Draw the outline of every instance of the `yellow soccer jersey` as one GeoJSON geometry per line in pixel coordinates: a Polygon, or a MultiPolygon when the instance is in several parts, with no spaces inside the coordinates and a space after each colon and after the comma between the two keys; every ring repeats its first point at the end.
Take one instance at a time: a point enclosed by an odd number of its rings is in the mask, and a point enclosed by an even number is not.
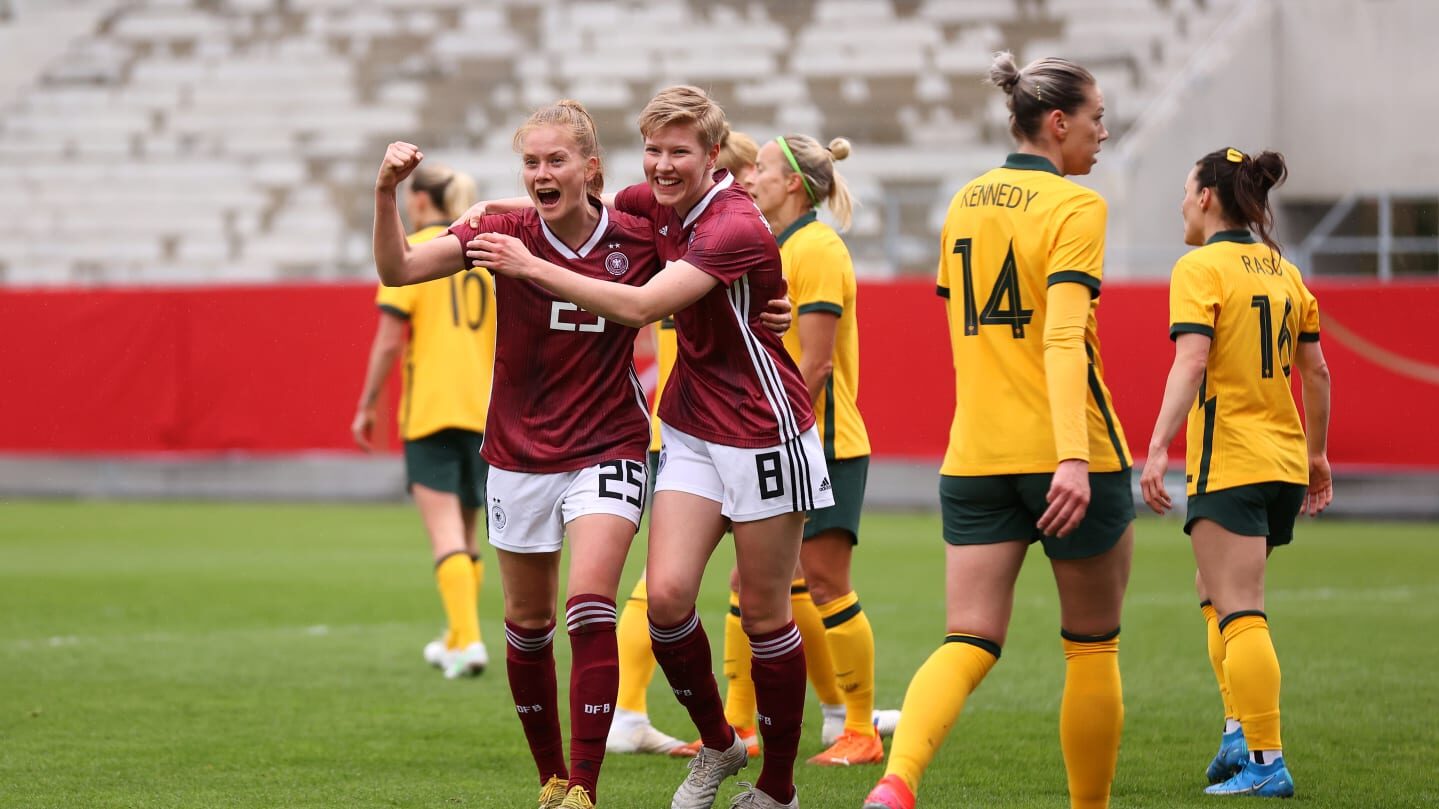
{"type": "Polygon", "coordinates": [[[789,296],[795,308],[795,319],[782,342],[797,364],[801,358],[798,322],[805,314],[823,312],[838,316],[831,376],[813,407],[827,459],[840,460],[870,455],[870,443],[857,404],[859,381],[859,345],[856,302],[856,282],[851,257],[839,235],[828,225],[818,221],[812,210],[793,223],[777,236],[789,296]]]}
{"type": "Polygon", "coordinates": [[[650,452],[660,452],[662,443],[658,411],[661,396],[675,362],[677,354],[677,336],[673,319],[668,317],[653,325],[657,342],[656,362],[658,370],[658,380],[651,410],[651,435],[650,452]]]}
{"type": "Polygon", "coordinates": [[[1187,492],[1192,495],[1258,482],[1308,483],[1308,453],[1304,430],[1292,392],[1290,377],[1296,342],[1319,340],[1319,304],[1303,283],[1298,269],[1244,230],[1218,232],[1205,244],[1182,257],[1173,270],[1170,291],[1171,338],[1183,333],[1200,333],[1212,338],[1206,371],[1194,408],[1188,413],[1186,466],[1187,492]]]}
{"type": "MultiPolygon", "coordinates": [[[[450,427],[480,432],[484,430],[492,383],[496,326],[493,278],[483,269],[459,271],[449,277],[409,286],[379,288],[376,301],[380,309],[409,321],[410,327],[403,372],[403,391],[399,414],[400,436],[405,440],[414,440],[450,427]]],[[[408,238],[413,245],[447,233],[446,227],[436,226],[419,231],[408,238]]]]}
{"type": "Polygon", "coordinates": [[[952,199],[942,231],[937,292],[947,300],[956,385],[956,405],[942,475],[971,476],[1053,472],[1058,462],[1044,360],[1047,287],[1053,284],[1075,282],[1089,288],[1092,297],[1084,338],[1089,361],[1085,421],[1090,469],[1095,472],[1121,471],[1133,463],[1103,377],[1095,314],[1102,276],[1107,206],[1097,193],[1061,177],[1048,159],[1012,153],[1003,165],[966,184],[952,199]]]}

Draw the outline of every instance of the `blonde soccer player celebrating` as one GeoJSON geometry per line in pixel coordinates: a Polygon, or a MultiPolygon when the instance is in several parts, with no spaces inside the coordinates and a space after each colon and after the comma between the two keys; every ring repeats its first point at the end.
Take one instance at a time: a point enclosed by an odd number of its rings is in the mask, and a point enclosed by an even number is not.
{"type": "MultiPolygon", "coordinates": [[[[478,675],[489,664],[481,635],[476,604],[485,569],[476,545],[476,531],[484,501],[487,466],[480,453],[490,395],[495,336],[494,291],[488,271],[478,268],[458,269],[449,277],[407,287],[380,286],[376,300],[380,312],[361,396],[350,428],[359,447],[371,451],[379,394],[402,349],[406,358],[399,419],[408,485],[430,540],[437,584],[447,621],[445,636],[425,645],[424,658],[450,678],[478,675]]],[[[448,223],[476,201],[475,181],[444,166],[428,165],[412,173],[405,201],[409,222],[419,229],[407,238],[413,245],[444,236],[448,223]]]]}
{"type": "MultiPolygon", "coordinates": [[[[597,784],[618,685],[615,594],[628,550],[642,515],[647,489],[645,461],[649,418],[633,364],[635,329],[586,311],[536,285],[497,276],[497,335],[493,393],[483,454],[490,465],[487,492],[490,545],[495,546],[504,584],[508,682],[541,781],[541,809],[590,809],[598,798],[597,784]],[[571,554],[565,613],[572,654],[570,683],[571,745],[567,764],[560,729],[553,643],[561,550],[567,537],[571,554]]],[[[386,284],[409,284],[443,276],[464,261],[464,244],[480,233],[503,233],[566,273],[620,286],[645,282],[661,266],[649,221],[610,211],[600,203],[603,175],[594,121],[578,102],[562,101],[533,113],[514,136],[532,208],[455,224],[447,237],[411,246],[405,243],[394,202],[394,188],[423,158],[412,144],[391,143],[377,180],[374,243],[378,271],[386,284]]]]}
{"type": "Polygon", "coordinates": [[[1164,514],[1173,504],[1163,484],[1169,445],[1187,417],[1186,487],[1189,500],[1184,531],[1190,534],[1198,571],[1196,585],[1207,624],[1209,655],[1224,702],[1226,723],[1218,754],[1208,768],[1209,795],[1292,797],[1294,784],[1283,757],[1280,730],[1280,669],[1264,611],[1264,584],[1267,556],[1276,547],[1290,543],[1299,511],[1316,514],[1332,501],[1332,479],[1326,453],[1331,383],[1320,345],[1318,303],[1273,239],[1269,193],[1288,173],[1282,155],[1267,151],[1252,157],[1230,147],[1204,155],[1188,173],[1181,209],[1186,244],[1195,246],[1173,269],[1170,291],[1170,336],[1175,342],[1175,355],[1141,479],[1142,495],[1153,510],[1164,514]],[[1290,377],[1298,369],[1305,404],[1303,422],[1293,399],[1290,377]]]}
{"type": "Polygon", "coordinates": [[[706,564],[729,524],[733,525],[745,628],[754,650],[754,676],[765,762],[755,785],[736,797],[731,806],[758,809],[799,806],[792,776],[803,712],[805,671],[802,639],[790,615],[789,584],[798,559],[805,511],[834,504],[831,493],[823,488],[825,462],[802,378],[777,336],[760,327],[761,302],[782,293],[784,282],[778,247],[752,200],[725,170],[713,171],[726,123],[721,108],[695,87],[670,87],[657,94],[640,114],[646,183],[620,192],[615,206],[650,218],[667,267],[650,283],[638,288],[579,277],[532,256],[512,239],[489,236],[475,241],[468,255],[497,272],[529,280],[597,314],[637,327],[674,314],[680,354],[660,409],[664,438],[651,525],[647,571],[651,633],[656,657],[678,699],[688,710],[704,742],[671,803],[672,809],[710,809],[722,782],[748,764],[746,746],[726,720],[711,665],[711,652],[694,607],[706,564]]]}
{"type": "Polygon", "coordinates": [[[1091,171],[1106,135],[1103,96],[1090,72],[1066,59],[1040,59],[1019,70],[1008,52],[994,59],[989,76],[1007,95],[1018,150],[1003,165],[966,184],[953,198],[943,227],[937,289],[946,300],[955,370],[956,406],[940,486],[946,557],[946,638],[911,680],[885,774],[866,799],[865,809],[912,809],[919,780],[972,692],[996,663],[1006,638],[1016,579],[1030,543],[1042,542],[1059,590],[1061,643],[1067,666],[1060,710],[1060,737],[1073,809],[1106,808],[1117,758],[1123,715],[1118,649],[1121,610],[1133,546],[1129,453],[1103,375],[1094,315],[1102,279],[1106,206],[1100,195],[1065,178],[1091,171]]]}
{"type": "MultiPolygon", "coordinates": [[[[648,628],[647,585],[642,575],[628,598],[619,618],[620,688],[615,718],[606,747],[610,753],[656,753],[682,757],[693,756],[699,746],[687,744],[654,728],[647,713],[647,692],[657,664],[654,658],[648,628]]],[[[652,325],[655,341],[658,381],[651,408],[651,441],[649,455],[651,480],[656,476],[662,444],[662,434],[659,409],[664,389],[674,365],[678,350],[674,319],[667,317],[652,325]]],[[[747,134],[730,130],[722,138],[717,165],[729,171],[740,185],[746,187],[754,170],[758,146],[747,134]]],[[[744,633],[727,618],[725,632],[727,677],[731,669],[731,648],[744,633]]],[[[757,755],[757,738],[751,726],[747,733],[741,727],[741,735],[753,741],[750,750],[757,755]]],[[[750,721],[753,713],[752,684],[749,689],[750,721]]],[[[732,720],[737,726],[749,724],[741,720],[732,720]]],[[[745,677],[749,673],[746,656],[745,677]]]]}

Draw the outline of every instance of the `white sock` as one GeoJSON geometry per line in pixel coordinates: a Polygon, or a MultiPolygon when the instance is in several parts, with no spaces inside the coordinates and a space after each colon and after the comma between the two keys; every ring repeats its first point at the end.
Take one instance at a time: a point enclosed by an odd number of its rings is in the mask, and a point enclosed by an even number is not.
{"type": "Polygon", "coordinates": [[[1270,764],[1282,756],[1282,749],[1275,749],[1273,750],[1257,750],[1251,751],[1251,758],[1255,763],[1262,764],[1270,764]]]}
{"type": "Polygon", "coordinates": [[[1224,733],[1229,734],[1241,729],[1241,723],[1236,719],[1226,717],[1224,733]]]}
{"type": "Polygon", "coordinates": [[[646,713],[638,712],[617,708],[614,715],[613,724],[648,724],[649,721],[646,713]]]}

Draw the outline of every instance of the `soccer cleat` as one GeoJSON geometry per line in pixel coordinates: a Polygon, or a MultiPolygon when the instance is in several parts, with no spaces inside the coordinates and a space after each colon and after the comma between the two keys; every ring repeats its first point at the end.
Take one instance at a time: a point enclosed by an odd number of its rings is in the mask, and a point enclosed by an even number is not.
{"type": "MultiPolygon", "coordinates": [[[[823,720],[821,735],[821,742],[826,748],[834,745],[843,733],[847,714],[845,706],[821,704],[823,720]]],[[[889,737],[893,735],[899,721],[901,712],[896,709],[874,709],[872,715],[872,724],[881,737],[889,737]]]]}
{"type": "Polygon", "coordinates": [[[423,652],[423,656],[426,663],[436,668],[444,668],[445,662],[445,657],[448,651],[443,638],[438,638],[427,643],[424,647],[423,652]]]}
{"type": "MultiPolygon", "coordinates": [[[[737,726],[734,731],[746,743],[747,753],[750,758],[755,758],[761,755],[760,739],[756,727],[737,726]]],[[[680,750],[675,751],[670,755],[693,757],[702,746],[702,741],[697,740],[683,746],[680,750]]]]}
{"type": "Polygon", "coordinates": [[[846,718],[846,709],[844,705],[830,705],[821,703],[821,710],[823,719],[821,729],[821,744],[827,748],[836,743],[843,732],[846,718]]]}
{"type": "Polygon", "coordinates": [[[566,798],[566,793],[568,789],[568,781],[552,775],[540,790],[538,801],[538,809],[559,809],[566,798]]]}
{"type": "Polygon", "coordinates": [[[883,763],[884,751],[882,742],[878,735],[865,736],[851,731],[845,731],[830,748],[808,759],[809,764],[824,766],[848,766],[883,763]]]}
{"type": "Polygon", "coordinates": [[[885,775],[870,792],[866,798],[862,809],[912,809],[915,805],[915,796],[901,778],[895,775],[885,775]]]}
{"type": "Polygon", "coordinates": [[[1246,758],[1237,774],[1225,781],[1206,788],[1205,793],[1212,795],[1287,798],[1295,796],[1294,784],[1282,756],[1266,764],[1259,764],[1246,758]]]}
{"type": "Polygon", "coordinates": [[[873,724],[880,737],[892,737],[897,727],[902,711],[895,709],[874,709],[873,714],[873,724]]]}
{"type": "Polygon", "coordinates": [[[685,743],[654,728],[645,714],[617,708],[607,737],[606,752],[616,754],[648,753],[690,758],[695,752],[685,743]]]}
{"type": "Polygon", "coordinates": [[[672,798],[671,809],[712,809],[719,787],[725,779],[736,774],[748,764],[747,743],[735,732],[733,743],[728,748],[722,751],[703,746],[689,764],[689,773],[672,798]]]}
{"type": "Polygon", "coordinates": [[[558,804],[558,809],[593,809],[595,805],[589,792],[581,784],[571,787],[560,804],[558,804]]]}
{"type": "Polygon", "coordinates": [[[741,782],[740,786],[746,790],[735,796],[730,803],[730,809],[798,809],[799,805],[797,790],[791,800],[787,803],[781,803],[764,792],[750,784],[741,782]]]}
{"type": "Polygon", "coordinates": [[[487,651],[482,641],[471,644],[463,649],[448,652],[444,669],[444,676],[448,679],[454,679],[477,676],[484,672],[489,662],[487,651]]]}
{"type": "Polygon", "coordinates": [[[1227,780],[1235,775],[1249,757],[1248,750],[1242,727],[1232,732],[1227,732],[1222,735],[1219,750],[1209,765],[1206,774],[1209,784],[1217,784],[1227,780]]]}

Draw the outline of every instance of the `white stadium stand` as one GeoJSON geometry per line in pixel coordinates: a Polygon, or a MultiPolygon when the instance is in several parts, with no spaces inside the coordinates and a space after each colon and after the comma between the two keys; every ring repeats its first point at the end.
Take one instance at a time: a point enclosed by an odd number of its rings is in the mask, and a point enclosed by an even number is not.
{"type": "Polygon", "coordinates": [[[992,165],[1009,146],[1002,97],[982,83],[994,50],[1008,47],[1023,58],[1061,54],[1091,63],[1106,92],[1114,131],[1121,134],[1236,0],[718,0],[600,0],[589,2],[426,0],[67,0],[16,2],[0,28],[0,180],[0,282],[27,284],[189,282],[368,276],[369,186],[387,141],[405,138],[475,176],[486,195],[512,195],[520,190],[510,136],[529,108],[568,95],[586,103],[600,124],[612,188],[639,178],[635,113],[656,88],[675,81],[704,85],[725,106],[736,126],[760,138],[793,131],[851,138],[855,153],[842,167],[862,202],[850,240],[862,275],[885,275],[906,267],[929,270],[935,227],[956,178],[992,165]],[[97,226],[124,238],[93,240],[97,226]]]}

